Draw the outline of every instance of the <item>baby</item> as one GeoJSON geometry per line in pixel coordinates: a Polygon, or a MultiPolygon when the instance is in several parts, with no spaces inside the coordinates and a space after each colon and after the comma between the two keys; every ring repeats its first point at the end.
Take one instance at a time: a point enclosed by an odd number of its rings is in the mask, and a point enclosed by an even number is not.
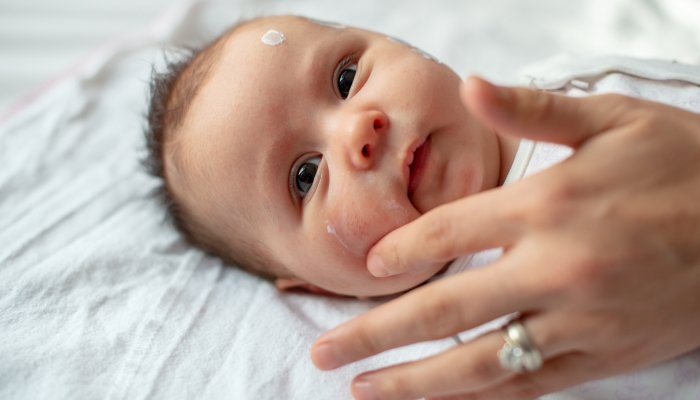
{"type": "Polygon", "coordinates": [[[145,165],[164,181],[161,193],[176,224],[190,242],[232,264],[276,282],[280,289],[297,287],[312,291],[358,296],[375,296],[401,292],[423,283],[443,268],[438,266],[420,271],[382,278],[373,277],[365,266],[369,248],[387,233],[448,202],[502,185],[518,150],[518,139],[501,136],[472,119],[459,99],[460,78],[451,69],[421,51],[379,33],[291,16],[257,18],[237,25],[188,60],[171,65],[169,72],[154,76],[147,137],[150,155],[145,165]]]}

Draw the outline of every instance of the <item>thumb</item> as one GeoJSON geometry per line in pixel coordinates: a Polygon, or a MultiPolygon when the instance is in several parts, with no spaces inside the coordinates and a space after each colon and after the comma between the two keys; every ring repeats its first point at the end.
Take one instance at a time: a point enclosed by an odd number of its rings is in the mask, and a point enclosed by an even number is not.
{"type": "Polygon", "coordinates": [[[631,103],[632,99],[618,95],[606,95],[577,98],[524,88],[496,86],[478,77],[470,76],[466,81],[460,84],[460,96],[465,106],[478,121],[502,134],[561,144],[576,148],[589,138],[629,122],[633,116],[631,103]]]}

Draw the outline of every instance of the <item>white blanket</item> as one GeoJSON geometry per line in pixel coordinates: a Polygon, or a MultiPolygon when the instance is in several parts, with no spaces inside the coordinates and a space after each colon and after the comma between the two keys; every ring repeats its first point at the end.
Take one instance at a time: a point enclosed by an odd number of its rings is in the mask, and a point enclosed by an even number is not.
{"type": "MultiPolygon", "coordinates": [[[[370,28],[401,38],[437,56],[460,73],[475,72],[498,81],[514,83],[520,66],[565,51],[583,56],[612,53],[700,62],[700,30],[691,12],[699,12],[696,1],[643,2],[623,0],[560,4],[543,1],[384,1],[328,2],[317,0],[255,2],[240,0],[221,5],[205,3],[185,4],[170,9],[146,29],[106,44],[64,79],[30,103],[5,115],[0,122],[0,391],[0,398],[96,398],[119,399],[166,398],[299,399],[349,399],[349,380],[363,370],[429,355],[453,345],[450,339],[395,350],[331,372],[316,371],[307,355],[310,344],[321,332],[379,303],[277,292],[272,285],[228,266],[185,245],[173,228],[163,223],[164,212],[148,194],[157,184],[138,166],[143,147],[142,130],[150,65],[159,63],[162,45],[192,45],[203,42],[243,16],[288,12],[370,28]]],[[[696,353],[647,370],[581,386],[546,398],[551,399],[700,399],[700,354],[696,353]]]]}

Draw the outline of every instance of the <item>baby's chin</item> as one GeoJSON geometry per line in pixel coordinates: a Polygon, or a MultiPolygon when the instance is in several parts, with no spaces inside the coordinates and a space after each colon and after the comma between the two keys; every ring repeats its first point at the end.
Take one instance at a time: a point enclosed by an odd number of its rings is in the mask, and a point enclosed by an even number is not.
{"type": "Polygon", "coordinates": [[[360,287],[350,288],[345,288],[339,291],[330,291],[340,294],[361,299],[377,298],[378,297],[399,295],[415,289],[427,283],[432,277],[443,272],[449,264],[439,265],[416,271],[408,272],[390,277],[380,278],[373,277],[370,282],[360,287]]]}

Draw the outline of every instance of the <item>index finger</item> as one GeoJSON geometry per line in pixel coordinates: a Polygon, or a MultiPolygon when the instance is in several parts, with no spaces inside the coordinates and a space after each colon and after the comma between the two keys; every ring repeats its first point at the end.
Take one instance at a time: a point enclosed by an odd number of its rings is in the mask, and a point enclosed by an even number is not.
{"type": "Polygon", "coordinates": [[[463,255],[492,248],[509,246],[520,236],[519,224],[507,214],[517,206],[512,200],[511,188],[516,187],[522,190],[522,184],[497,190],[487,191],[445,204],[427,212],[414,221],[389,233],[369,250],[367,268],[374,276],[383,277],[418,269],[437,263],[443,263],[463,255]]]}

